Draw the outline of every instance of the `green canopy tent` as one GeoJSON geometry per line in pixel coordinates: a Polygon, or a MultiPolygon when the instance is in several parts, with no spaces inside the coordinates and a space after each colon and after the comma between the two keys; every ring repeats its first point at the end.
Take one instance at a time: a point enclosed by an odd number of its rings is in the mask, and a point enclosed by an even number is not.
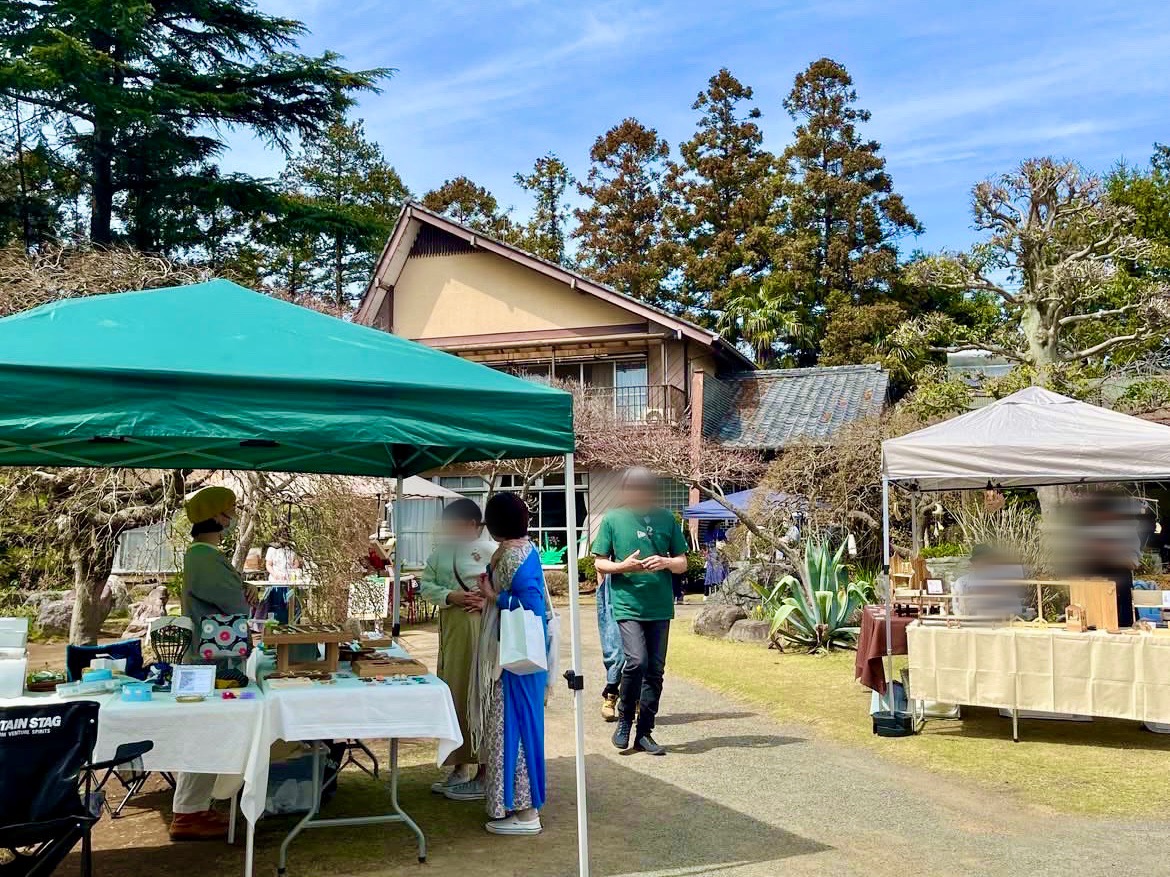
{"type": "MultiPolygon", "coordinates": [[[[260,470],[396,477],[401,478],[460,461],[565,455],[567,532],[575,532],[572,401],[569,395],[371,328],[359,326],[266,296],[222,279],[188,286],[94,296],[59,301],[0,320],[0,465],[260,470]]],[[[583,750],[583,702],[576,689],[578,809],[582,874],[588,873],[583,750]]],[[[570,574],[573,680],[578,679],[581,665],[576,576],[570,574]]],[[[398,633],[400,569],[395,563],[394,634],[398,633]]],[[[569,570],[576,569],[576,539],[569,538],[569,570]]]]}

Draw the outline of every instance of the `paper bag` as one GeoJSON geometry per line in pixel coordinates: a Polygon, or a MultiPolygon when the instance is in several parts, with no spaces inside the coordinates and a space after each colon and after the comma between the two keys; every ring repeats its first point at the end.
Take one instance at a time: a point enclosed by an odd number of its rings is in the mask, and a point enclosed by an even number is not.
{"type": "Polygon", "coordinates": [[[547,661],[544,626],[541,619],[530,610],[526,609],[513,597],[511,601],[514,605],[500,611],[500,640],[499,667],[518,675],[526,675],[547,670],[547,661]]]}

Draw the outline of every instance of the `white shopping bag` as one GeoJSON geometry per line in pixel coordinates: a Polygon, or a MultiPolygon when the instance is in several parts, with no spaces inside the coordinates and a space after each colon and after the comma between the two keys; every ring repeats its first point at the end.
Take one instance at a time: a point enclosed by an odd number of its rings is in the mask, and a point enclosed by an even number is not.
{"type": "Polygon", "coordinates": [[[530,610],[526,609],[513,598],[514,607],[500,610],[500,640],[499,667],[518,675],[526,675],[547,670],[547,659],[544,627],[541,619],[530,610]]]}

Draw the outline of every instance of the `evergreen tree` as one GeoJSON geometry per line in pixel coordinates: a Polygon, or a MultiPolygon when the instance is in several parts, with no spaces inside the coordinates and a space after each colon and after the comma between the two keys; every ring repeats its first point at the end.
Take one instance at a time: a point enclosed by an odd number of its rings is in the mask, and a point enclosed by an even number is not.
{"type": "Polygon", "coordinates": [[[337,120],[316,136],[305,141],[300,153],[289,162],[281,179],[303,213],[301,221],[280,223],[288,227],[294,249],[302,248],[307,241],[315,252],[316,268],[338,309],[344,311],[356,287],[368,279],[400,209],[410,194],[398,173],[385,158],[379,145],[366,138],[362,121],[337,120]]]}
{"type": "Polygon", "coordinates": [[[501,209],[495,196],[486,188],[475,183],[468,177],[462,175],[445,181],[441,186],[426,193],[421,202],[426,209],[445,215],[460,223],[510,243],[518,242],[519,232],[509,216],[509,211],[501,209]]]}
{"type": "Polygon", "coordinates": [[[524,247],[533,254],[552,262],[562,264],[566,263],[565,250],[566,231],[569,220],[569,209],[564,200],[565,190],[576,181],[562,160],[551,152],[536,160],[529,174],[517,173],[514,180],[525,190],[534,193],[536,204],[525,234],[524,247]]]}
{"type": "MultiPolygon", "coordinates": [[[[844,294],[837,300],[858,305],[873,303],[885,297],[898,270],[897,238],[906,233],[919,233],[922,227],[895,192],[877,141],[863,139],[859,127],[870,119],[870,113],[856,105],[857,97],[851,77],[841,64],[823,57],[799,74],[783,105],[797,124],[794,141],[783,153],[785,188],[784,240],[776,257],[781,270],[792,273],[795,298],[789,303],[796,322],[809,328],[806,338],[821,338],[831,293],[844,294]]],[[[802,366],[814,362],[820,346],[816,342],[791,345],[791,353],[802,366]]]]}
{"type": "Polygon", "coordinates": [[[68,219],[79,197],[78,182],[70,162],[58,154],[44,134],[44,127],[49,121],[46,115],[16,101],[2,101],[0,105],[0,246],[19,240],[28,251],[59,237],[69,237],[68,219]]]}
{"type": "MultiPolygon", "coordinates": [[[[295,53],[296,41],[306,30],[299,21],[262,14],[250,0],[128,0],[119,3],[60,1],[0,3],[0,94],[50,111],[68,127],[90,203],[90,237],[95,243],[108,244],[115,238],[116,219],[138,226],[155,207],[118,217],[119,197],[129,193],[140,201],[150,192],[190,200],[206,180],[206,166],[225,148],[220,130],[240,127],[287,151],[295,135],[308,136],[343,112],[357,91],[370,90],[386,70],[351,72],[340,66],[334,53],[311,57],[295,53]]],[[[230,201],[223,190],[242,186],[241,199],[256,196],[255,182],[237,177],[219,177],[217,201],[230,201]]],[[[130,238],[139,244],[147,242],[148,230],[130,228],[130,238]]]]}
{"type": "MultiPolygon", "coordinates": [[[[681,161],[671,164],[666,184],[672,200],[666,209],[682,270],[680,299],[695,307],[703,321],[714,326],[732,301],[755,298],[769,266],[775,235],[770,220],[776,198],[775,157],[763,147],[763,134],[759,126],[760,109],[748,106],[754,91],[740,82],[724,67],[709,79],[708,88],[699,94],[691,108],[701,113],[694,135],[679,146],[681,161]]],[[[739,341],[738,320],[724,320],[731,340],[739,341]]]]}
{"type": "Polygon", "coordinates": [[[588,206],[574,210],[579,225],[572,235],[580,241],[579,256],[583,267],[600,281],[638,299],[677,310],[680,304],[663,286],[668,270],[664,221],[663,181],[670,150],[665,140],[634,118],[627,118],[598,138],[591,149],[591,167],[585,183],[578,184],[578,191],[589,200],[588,206]]]}

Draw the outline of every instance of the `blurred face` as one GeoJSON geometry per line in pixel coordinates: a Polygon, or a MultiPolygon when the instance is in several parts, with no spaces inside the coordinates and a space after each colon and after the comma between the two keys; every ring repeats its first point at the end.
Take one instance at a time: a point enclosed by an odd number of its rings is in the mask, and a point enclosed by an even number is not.
{"type": "Polygon", "coordinates": [[[233,506],[231,509],[216,516],[215,519],[224,528],[224,532],[230,531],[235,522],[236,516],[236,510],[233,506]]]}
{"type": "Polygon", "coordinates": [[[482,531],[482,525],[470,520],[445,520],[442,524],[442,528],[445,535],[450,538],[462,541],[473,541],[479,538],[482,531]]]}
{"type": "Polygon", "coordinates": [[[622,504],[630,508],[638,510],[648,510],[656,506],[656,491],[651,485],[636,483],[626,485],[622,493],[622,504]]]}

